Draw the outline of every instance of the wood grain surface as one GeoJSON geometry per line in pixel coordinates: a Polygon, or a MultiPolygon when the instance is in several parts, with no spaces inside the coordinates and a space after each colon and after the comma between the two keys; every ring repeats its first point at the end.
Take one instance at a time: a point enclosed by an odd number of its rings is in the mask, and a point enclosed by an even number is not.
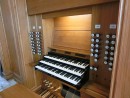
{"type": "Polygon", "coordinates": [[[61,10],[74,8],[78,7],[82,7],[86,6],[99,4],[111,2],[115,1],[119,1],[117,0],[81,0],[83,1],[79,0],[70,0],[72,1],[68,0],[60,0],[60,3],[59,0],[52,0],[54,1],[50,0],[27,0],[28,14],[30,15],[42,13],[57,11],[61,10]]]}
{"type": "Polygon", "coordinates": [[[130,6],[130,1],[128,0],[120,0],[120,4],[119,17],[118,23],[117,44],[115,57],[114,68],[112,82],[111,89],[111,93],[110,98],[130,98],[130,65],[129,67],[130,61],[130,54],[129,50],[130,46],[129,40],[130,36],[130,26],[129,28],[130,22],[130,12],[129,14],[130,6]]]}
{"type": "MultiPolygon", "coordinates": [[[[105,48],[106,35],[109,34],[116,34],[116,29],[111,29],[109,28],[110,24],[117,24],[118,16],[118,2],[114,3],[113,3],[98,5],[94,6],[92,10],[92,33],[97,34],[95,33],[99,33],[101,35],[100,37],[100,41],[101,41],[99,45],[100,45],[99,51],[99,55],[98,62],[94,62],[94,57],[91,57],[90,60],[90,65],[98,68],[98,70],[96,71],[90,71],[90,80],[92,79],[94,81],[107,87],[110,87],[111,79],[111,75],[112,71],[109,71],[108,68],[109,66],[104,64],[105,48]],[[101,26],[101,28],[100,29],[96,29],[95,26],[96,24],[100,24],[101,26]]],[[[110,51],[110,49],[107,50],[110,51]]]]}
{"type": "Polygon", "coordinates": [[[20,84],[17,84],[1,92],[0,93],[0,97],[3,98],[42,98],[42,97],[36,94],[27,88],[20,84]]]}
{"type": "Polygon", "coordinates": [[[53,46],[56,47],[64,47],[64,49],[69,48],[73,50],[73,49],[76,50],[77,48],[77,51],[81,52],[85,51],[89,56],[90,52],[90,46],[91,30],[91,14],[87,14],[83,15],[71,16],[55,18],[54,20],[54,24],[55,28],[54,26],[53,41],[53,46]]]}

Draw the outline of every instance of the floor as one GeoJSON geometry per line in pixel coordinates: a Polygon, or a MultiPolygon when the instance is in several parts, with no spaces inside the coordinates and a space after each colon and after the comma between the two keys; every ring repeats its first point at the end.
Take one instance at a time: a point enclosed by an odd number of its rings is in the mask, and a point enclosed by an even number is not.
{"type": "Polygon", "coordinates": [[[7,81],[8,80],[4,79],[1,75],[0,77],[0,92],[7,88],[8,88],[16,84],[17,84],[15,80],[12,79],[7,81]]]}

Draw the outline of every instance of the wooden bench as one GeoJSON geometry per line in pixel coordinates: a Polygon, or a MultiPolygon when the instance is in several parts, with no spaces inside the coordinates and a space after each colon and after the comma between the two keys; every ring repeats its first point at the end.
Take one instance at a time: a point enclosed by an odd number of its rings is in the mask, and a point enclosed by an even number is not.
{"type": "Polygon", "coordinates": [[[42,97],[38,95],[29,89],[20,84],[17,84],[1,92],[0,93],[0,98],[42,98],[42,97]]]}

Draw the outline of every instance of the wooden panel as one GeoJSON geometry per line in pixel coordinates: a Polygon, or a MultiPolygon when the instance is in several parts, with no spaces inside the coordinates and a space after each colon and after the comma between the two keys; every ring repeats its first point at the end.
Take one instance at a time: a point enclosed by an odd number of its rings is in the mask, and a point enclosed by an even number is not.
{"type": "Polygon", "coordinates": [[[67,55],[72,56],[84,59],[87,58],[85,59],[90,59],[90,55],[87,55],[91,52],[90,51],[84,50],[80,51],[82,50],[79,51],[78,49],[70,48],[59,46],[53,46],[48,48],[50,49],[48,50],[54,50],[58,53],[63,54],[68,54],[65,52],[67,52],[71,53],[67,55]],[[77,56],[77,54],[83,55],[81,56],[77,56]]]}
{"type": "Polygon", "coordinates": [[[42,13],[55,11],[67,9],[72,8],[81,7],[89,5],[99,4],[104,3],[116,1],[119,1],[117,0],[81,0],[83,1],[75,0],[70,0],[72,1],[68,0],[61,0],[59,3],[59,0],[53,0],[55,1],[49,0],[27,0],[28,12],[29,15],[42,13]]]}
{"type": "Polygon", "coordinates": [[[81,98],[95,98],[87,94],[82,92],[81,94],[81,98]]]}
{"type": "MultiPolygon", "coordinates": [[[[32,16],[29,16],[29,23],[30,31],[28,32],[37,32],[36,17],[36,15],[32,16]]],[[[34,54],[31,52],[33,56],[33,60],[34,62],[38,61],[39,57],[37,54],[34,54]]],[[[30,48],[31,46],[31,41],[30,43],[30,48]]],[[[28,35],[29,35],[29,34],[28,33],[28,35]]],[[[35,46],[35,48],[36,48],[36,47],[35,46]]]]}
{"type": "Polygon", "coordinates": [[[6,78],[11,78],[9,76],[12,74],[11,69],[10,53],[9,53],[7,40],[6,35],[4,28],[3,19],[2,21],[2,17],[1,13],[2,15],[1,11],[1,7],[0,9],[0,60],[2,64],[3,70],[3,72],[6,78]]]}
{"type": "MultiPolygon", "coordinates": [[[[85,90],[87,91],[85,91],[87,96],[86,97],[91,98],[109,98],[105,96],[100,94],[101,93],[98,93],[88,89],[85,90]]],[[[84,97],[84,98],[85,98],[85,97],[84,97]]]]}
{"type": "Polygon", "coordinates": [[[37,31],[36,28],[36,15],[32,15],[34,16],[29,16],[29,22],[30,32],[36,32],[37,31]]]}
{"type": "Polygon", "coordinates": [[[36,27],[38,28],[36,28],[38,32],[41,32],[41,39],[42,51],[42,55],[41,56],[37,54],[37,60],[36,61],[40,60],[40,58],[41,60],[44,54],[44,45],[43,32],[42,19],[42,14],[38,14],[40,15],[36,15],[36,27]]]}
{"type": "Polygon", "coordinates": [[[72,9],[63,10],[61,11],[57,11],[49,13],[43,13],[43,16],[41,17],[45,18],[49,18],[60,17],[66,16],[77,15],[90,14],[92,13],[92,6],[87,6],[89,7],[84,7],[72,9]]]}
{"type": "MultiPolygon", "coordinates": [[[[26,64],[26,68],[27,72],[26,71],[27,77],[26,75],[27,79],[28,80],[26,80],[28,84],[26,85],[33,90],[36,90],[41,84],[42,74],[39,72],[35,71],[33,67],[32,66],[30,67],[29,65],[33,65],[35,64],[31,63],[27,65],[26,64]],[[33,74],[30,74],[31,73],[33,74]]],[[[41,34],[43,30],[42,29],[42,15],[35,15],[33,16],[29,16],[29,20],[30,32],[41,32],[41,34]],[[39,28],[40,25],[41,28],[39,28]]],[[[34,54],[33,57],[33,62],[36,62],[38,61],[43,57],[38,55],[39,54],[34,54]]],[[[28,45],[31,46],[31,44],[28,45]]],[[[43,42],[42,44],[44,44],[43,42]]]]}
{"type": "Polygon", "coordinates": [[[29,75],[28,76],[27,80],[28,79],[27,81],[32,81],[30,82],[29,83],[28,85],[30,85],[30,88],[35,91],[36,90],[41,86],[42,82],[42,78],[43,74],[39,71],[36,71],[34,67],[37,63],[36,61],[35,63],[31,63],[28,65],[27,66],[28,69],[28,73],[29,75]],[[29,74],[29,73],[33,73],[32,74],[29,74]],[[33,74],[33,78],[32,75],[33,74]],[[33,87],[33,88],[32,89],[32,87],[33,87]]]}
{"type": "Polygon", "coordinates": [[[38,31],[42,33],[43,32],[42,19],[42,14],[38,14],[40,15],[36,15],[36,21],[37,29],[36,27],[37,31],[38,31]],[[41,28],[38,27],[41,26],[41,28]]]}
{"type": "Polygon", "coordinates": [[[90,78],[91,79],[98,83],[103,85],[107,87],[110,87],[111,77],[111,71],[108,70],[108,68],[109,66],[104,64],[104,59],[105,53],[104,55],[105,49],[106,34],[116,34],[116,29],[111,29],[109,28],[110,24],[117,24],[118,14],[118,3],[108,3],[110,4],[105,4],[98,6],[98,5],[93,7],[92,14],[93,18],[92,16],[92,31],[93,33],[97,33],[101,34],[100,40],[101,40],[100,44],[99,55],[98,62],[96,63],[95,64],[94,59],[92,56],[90,62],[91,66],[94,66],[98,68],[98,70],[96,71],[91,71],[90,78]],[[101,26],[101,28],[99,29],[95,29],[95,24],[100,24],[101,26]],[[108,17],[107,19],[105,18],[108,17]]]}
{"type": "Polygon", "coordinates": [[[14,2],[15,6],[13,7],[17,8],[15,10],[17,11],[16,14],[17,12],[16,16],[17,14],[17,19],[16,21],[18,22],[18,26],[20,26],[16,29],[18,30],[17,34],[18,38],[16,39],[20,39],[18,41],[20,45],[19,49],[20,51],[19,56],[21,56],[21,59],[19,60],[22,60],[21,66],[23,66],[22,63],[25,64],[30,64],[28,63],[32,62],[32,60],[31,49],[29,45],[29,42],[28,31],[29,33],[28,28],[29,28],[28,24],[29,26],[28,21],[28,17],[26,11],[26,7],[27,9],[26,4],[26,0],[21,0],[23,1],[19,0],[15,0],[14,2]]]}
{"type": "Polygon", "coordinates": [[[18,0],[11,0],[13,1],[5,0],[7,1],[3,1],[2,7],[4,19],[5,31],[8,35],[7,36],[8,42],[10,46],[9,49],[10,49],[11,57],[11,64],[14,69],[13,75],[14,73],[14,78],[20,82],[27,85],[30,89],[31,88],[35,86],[34,77],[34,72],[32,68],[33,67],[27,67],[32,60],[31,49],[29,44],[28,29],[28,19],[26,11],[26,4],[25,0],[20,1],[18,0]]]}
{"type": "Polygon", "coordinates": [[[90,51],[90,45],[91,31],[59,31],[55,32],[55,34],[53,44],[54,47],[60,46],[66,48],[66,47],[69,48],[74,49],[79,51],[82,50],[80,51],[85,50],[86,50],[86,51],[89,55],[90,51]]]}
{"type": "Polygon", "coordinates": [[[54,20],[52,19],[44,19],[42,20],[43,28],[43,32],[44,46],[44,53],[47,54],[48,52],[48,47],[51,47],[52,45],[53,36],[54,28],[54,20]]]}
{"type": "Polygon", "coordinates": [[[1,2],[1,7],[3,19],[5,31],[7,39],[9,51],[10,52],[11,62],[10,62],[13,67],[12,67],[14,72],[18,75],[20,75],[20,72],[18,64],[18,60],[15,46],[14,31],[12,21],[11,12],[9,4],[9,1],[7,0],[1,2]]]}
{"type": "MultiPolygon", "coordinates": [[[[8,5],[10,8],[11,16],[10,14],[11,19],[13,32],[12,31],[14,38],[15,50],[16,56],[11,57],[16,60],[17,64],[18,65],[13,66],[14,72],[13,70],[14,74],[14,78],[18,81],[20,82],[22,78],[22,70],[20,70],[21,66],[20,64],[22,63],[21,52],[20,47],[19,49],[20,45],[20,42],[19,31],[18,27],[19,29],[19,25],[17,15],[18,14],[17,11],[16,7],[13,6],[17,6],[15,4],[15,0],[10,1],[8,0],[9,4],[8,2],[9,5],[8,5]],[[18,70],[19,74],[17,72],[18,70]],[[15,67],[16,66],[18,67],[15,67]]],[[[9,15],[8,16],[9,18],[9,15]]]]}
{"type": "Polygon", "coordinates": [[[112,77],[111,93],[110,98],[130,98],[130,64],[129,66],[130,62],[130,51],[129,53],[130,45],[129,41],[130,37],[130,26],[129,28],[130,22],[130,12],[129,14],[130,6],[130,1],[128,0],[119,0],[121,1],[120,4],[119,19],[118,23],[117,43],[115,57],[114,64],[113,79],[112,77]]]}
{"type": "Polygon", "coordinates": [[[26,65],[26,71],[27,69],[26,74],[26,86],[31,89],[35,88],[36,86],[36,80],[35,82],[36,78],[35,76],[34,67],[33,69],[30,65],[29,67],[29,64],[26,65]]]}
{"type": "MultiPolygon", "coordinates": [[[[44,45],[43,32],[42,19],[42,15],[40,14],[38,15],[36,15],[36,22],[35,20],[36,27],[36,31],[41,32],[41,40],[42,44],[41,42],[42,48],[42,55],[41,56],[37,54],[35,55],[33,56],[35,56],[34,59],[35,62],[38,61],[43,58],[44,52],[44,45]],[[40,27],[39,28],[39,26],[40,26],[40,27]]],[[[42,82],[42,73],[37,71],[34,72],[35,79],[34,79],[36,83],[35,86],[36,84],[36,88],[37,87],[41,86],[42,82]]],[[[33,20],[32,19],[32,21],[33,21],[33,20]]],[[[36,65],[36,64],[35,63],[35,65],[36,65]]],[[[33,69],[33,71],[34,71],[34,70],[33,69]]]]}
{"type": "Polygon", "coordinates": [[[91,14],[83,14],[85,15],[80,15],[70,16],[55,18],[54,20],[55,30],[76,30],[74,31],[79,30],[85,30],[90,31],[91,29],[91,19],[92,21],[91,16],[92,18],[91,14]]]}
{"type": "Polygon", "coordinates": [[[35,71],[35,77],[36,85],[37,87],[41,86],[42,82],[42,81],[43,77],[42,79],[43,74],[41,72],[37,71],[35,71]]]}
{"type": "Polygon", "coordinates": [[[85,51],[89,56],[90,52],[90,46],[91,30],[91,14],[87,14],[89,15],[83,15],[71,16],[56,18],[54,19],[55,31],[53,35],[54,36],[53,43],[53,47],[57,48],[60,47],[64,48],[65,50],[67,47],[67,51],[70,47],[70,51],[71,50],[82,52],[85,51]]]}
{"type": "Polygon", "coordinates": [[[96,98],[100,98],[99,95],[102,96],[104,96],[104,98],[108,98],[109,94],[109,89],[104,87],[101,85],[95,83],[91,81],[90,81],[84,85],[80,90],[81,93],[85,92],[83,93],[90,95],[95,98],[96,96],[96,98]],[[91,93],[92,91],[93,93],[92,95],[91,93]],[[90,94],[89,92],[90,91],[90,94]],[[94,94],[94,92],[95,92],[95,93],[94,94]]]}
{"type": "MultiPolygon", "coordinates": [[[[18,49],[19,51],[18,55],[20,58],[20,60],[18,60],[18,65],[20,69],[21,75],[20,73],[21,79],[21,81],[28,86],[27,84],[29,84],[27,83],[31,81],[27,81],[28,73],[27,74],[28,71],[29,69],[25,67],[31,62],[32,62],[31,48],[30,48],[29,44],[28,29],[28,19],[26,11],[26,4],[25,0],[17,0],[13,1],[14,3],[14,5],[9,5],[12,6],[13,9],[10,9],[15,11],[14,17],[12,16],[14,20],[13,23],[15,23],[14,26],[14,27],[17,31],[16,33],[15,31],[16,37],[17,38],[13,38],[19,43],[19,47],[15,49],[18,49]],[[15,25],[16,23],[18,26],[19,27],[15,26],[15,25]],[[16,14],[17,16],[17,17],[15,16],[16,14]]],[[[29,74],[33,74],[31,73],[29,73],[29,74]]],[[[32,77],[33,79],[33,76],[32,77]]]]}
{"type": "Polygon", "coordinates": [[[42,97],[36,94],[22,85],[18,84],[16,84],[16,85],[9,88],[1,92],[0,93],[0,98],[11,98],[9,97],[16,98],[20,97],[23,98],[42,98],[42,97]]]}
{"type": "MultiPolygon", "coordinates": [[[[30,32],[34,32],[35,33],[35,32],[41,32],[41,35],[42,35],[42,16],[40,15],[29,16],[29,26],[30,26],[30,32]],[[39,26],[41,26],[41,29],[39,29],[39,26]]],[[[36,54],[31,53],[33,54],[33,60],[34,60],[34,62],[38,61],[39,59],[41,59],[42,55],[40,56],[37,54],[37,51],[36,54]]],[[[35,45],[35,48],[37,48],[37,46],[35,45]]],[[[31,46],[31,42],[30,42],[30,46],[31,46]]],[[[36,49],[37,50],[37,49],[36,49]]]]}

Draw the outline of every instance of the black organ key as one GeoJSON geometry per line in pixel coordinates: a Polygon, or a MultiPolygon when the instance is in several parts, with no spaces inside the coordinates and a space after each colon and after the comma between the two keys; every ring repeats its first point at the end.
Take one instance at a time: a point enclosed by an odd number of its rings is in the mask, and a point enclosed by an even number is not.
{"type": "Polygon", "coordinates": [[[76,85],[81,81],[83,77],[87,67],[89,63],[87,60],[79,58],[72,57],[59,54],[55,53],[50,53],[46,56],[44,56],[44,59],[40,61],[38,65],[36,67],[38,70],[38,67],[41,72],[42,70],[47,73],[49,73],[49,76],[51,73],[51,76],[54,76],[63,80],[71,83],[72,84],[76,85]]]}

